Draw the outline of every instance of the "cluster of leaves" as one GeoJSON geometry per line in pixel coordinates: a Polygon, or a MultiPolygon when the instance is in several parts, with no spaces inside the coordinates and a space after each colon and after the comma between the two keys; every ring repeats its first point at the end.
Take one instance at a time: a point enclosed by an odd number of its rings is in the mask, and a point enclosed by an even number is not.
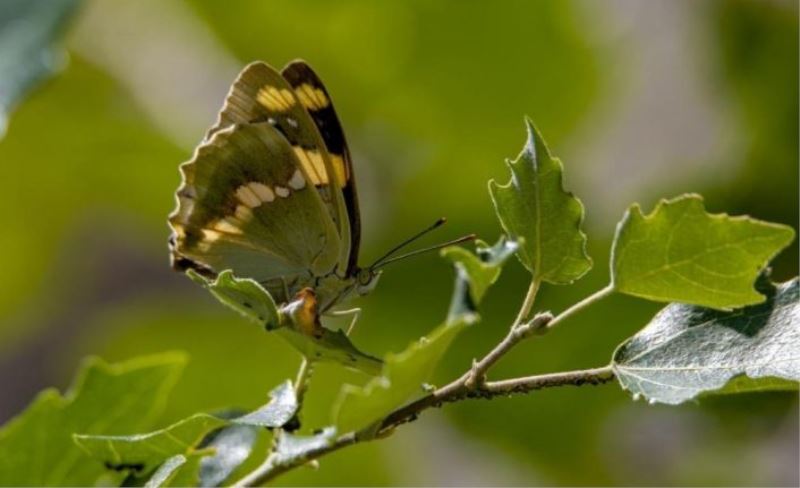
{"type": "MultiPolygon", "coordinates": [[[[586,236],[581,230],[583,207],[579,200],[562,188],[562,163],[552,156],[533,124],[528,121],[528,141],[516,160],[508,162],[512,180],[505,184],[490,182],[489,189],[504,234],[493,247],[478,240],[475,253],[462,248],[446,248],[441,254],[455,265],[456,278],[450,311],[442,324],[404,350],[379,360],[359,350],[342,331],[327,330],[318,336],[305,335],[292,323],[292,303],[279,307],[257,282],[225,271],[212,280],[189,274],[223,303],[298,349],[308,361],[334,361],[370,375],[364,385],[344,385],[331,414],[331,424],[310,435],[297,435],[302,387],[288,380],[270,392],[271,401],[251,414],[199,414],[147,434],[117,435],[146,429],[183,364],[181,356],[170,355],[111,366],[96,360],[86,366],[74,388],[64,398],[52,391],[43,392],[25,412],[0,430],[0,484],[56,484],[89,485],[99,481],[154,486],[193,485],[214,486],[242,478],[241,467],[253,453],[259,436],[272,445],[263,464],[269,469],[297,466],[338,443],[374,439],[390,414],[427,394],[424,385],[455,337],[479,319],[478,306],[510,256],[515,255],[531,275],[532,291],[544,283],[566,285],[582,277],[593,265],[585,250],[586,236]],[[100,462],[86,461],[86,454],[100,462]]],[[[646,327],[618,347],[608,366],[623,388],[654,403],[678,404],[702,395],[774,389],[796,389],[800,374],[800,338],[797,279],[777,285],[769,281],[766,265],[795,238],[792,228],[748,218],[706,213],[701,196],[688,194],[661,201],[649,215],[633,204],[618,225],[610,259],[611,281],[608,286],[549,321],[548,327],[614,291],[668,304],[646,327]]],[[[528,323],[533,310],[527,302],[515,325],[528,323]]]]}

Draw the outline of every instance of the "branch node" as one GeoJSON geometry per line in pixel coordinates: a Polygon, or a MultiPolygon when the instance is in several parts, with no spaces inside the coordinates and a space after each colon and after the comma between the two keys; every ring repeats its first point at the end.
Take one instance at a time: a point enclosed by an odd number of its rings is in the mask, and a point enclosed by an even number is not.
{"type": "Polygon", "coordinates": [[[545,312],[541,312],[536,314],[532,320],[528,324],[528,333],[538,335],[542,335],[547,332],[549,323],[554,319],[553,313],[547,311],[545,312]]]}
{"type": "Polygon", "coordinates": [[[486,381],[486,375],[481,371],[479,362],[477,359],[473,358],[471,367],[469,375],[466,380],[464,384],[465,387],[470,390],[476,390],[480,388],[486,381]]]}

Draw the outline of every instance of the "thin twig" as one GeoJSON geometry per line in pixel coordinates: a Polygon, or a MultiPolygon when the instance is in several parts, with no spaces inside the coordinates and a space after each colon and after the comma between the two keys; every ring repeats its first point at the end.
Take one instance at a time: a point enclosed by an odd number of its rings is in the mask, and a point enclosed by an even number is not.
{"type": "Polygon", "coordinates": [[[479,398],[490,399],[495,397],[526,393],[543,388],[572,385],[574,386],[603,384],[613,380],[615,376],[611,366],[598,368],[537,375],[497,381],[487,382],[474,389],[461,388],[457,389],[444,387],[393,412],[386,417],[381,426],[380,431],[388,431],[400,425],[416,419],[419,414],[426,409],[471,398],[479,398]]]}

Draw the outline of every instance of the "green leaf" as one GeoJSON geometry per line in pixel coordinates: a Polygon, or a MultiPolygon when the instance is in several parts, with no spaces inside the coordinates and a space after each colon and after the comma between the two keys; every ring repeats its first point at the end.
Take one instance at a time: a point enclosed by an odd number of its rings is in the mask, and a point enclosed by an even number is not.
{"type": "Polygon", "coordinates": [[[633,393],[634,397],[643,396],[652,402],[678,404],[694,398],[703,393],[727,393],[770,390],[787,387],[796,389],[800,376],[800,313],[798,279],[775,286],[763,277],[758,284],[758,289],[768,297],[764,303],[730,312],[725,312],[684,304],[670,304],[657,314],[645,328],[618,347],[613,357],[613,368],[622,386],[633,393]]]}
{"type": "Polygon", "coordinates": [[[377,374],[382,366],[382,361],[358,350],[341,330],[333,331],[322,327],[317,336],[308,335],[292,327],[292,321],[285,317],[268,292],[258,283],[252,279],[235,277],[231,270],[223,270],[215,280],[210,280],[189,269],[186,275],[206,288],[221,302],[257,324],[262,325],[269,331],[274,331],[307,358],[314,361],[326,361],[338,363],[372,375],[377,374]]]}
{"type": "MultiPolygon", "coordinates": [[[[274,428],[283,426],[293,418],[298,408],[297,400],[291,382],[287,380],[270,392],[271,402],[251,413],[230,419],[204,413],[196,414],[162,429],[144,434],[126,435],[92,435],[78,434],[74,436],[75,442],[95,459],[100,461],[106,466],[117,471],[126,470],[139,477],[151,472],[175,456],[184,455],[188,461],[186,466],[173,470],[180,475],[180,480],[204,479],[216,479],[226,472],[230,474],[237,466],[231,466],[234,457],[247,451],[241,461],[245,460],[255,439],[243,434],[242,430],[222,429],[230,426],[263,427],[274,428]],[[213,448],[223,446],[227,453],[214,452],[213,448]],[[209,434],[219,431],[209,440],[209,434]],[[237,440],[242,442],[237,445],[232,444],[237,440]],[[239,448],[239,453],[230,453],[239,448]]],[[[185,482],[190,485],[197,483],[185,482]]],[[[177,483],[173,478],[171,483],[177,483]]]]}
{"type": "Polygon", "coordinates": [[[112,365],[94,357],[86,360],[69,392],[63,396],[53,389],[42,391],[26,410],[3,427],[0,433],[0,486],[92,486],[105,471],[101,465],[89,461],[82,450],[71,441],[74,432],[101,434],[116,431],[135,431],[147,427],[160,412],[166,397],[174,385],[186,362],[185,354],[168,353],[159,355],[144,357],[112,365]]]}
{"type": "Polygon", "coordinates": [[[379,422],[390,412],[423,393],[423,386],[430,378],[435,368],[453,340],[470,323],[471,315],[461,315],[454,321],[449,321],[435,329],[432,333],[411,344],[407,349],[398,354],[388,354],[381,375],[372,379],[363,387],[345,385],[341,391],[339,400],[334,408],[335,424],[341,433],[363,429],[379,422]]]}
{"type": "Polygon", "coordinates": [[[707,214],[700,195],[686,194],[671,200],[662,200],[650,215],[644,216],[637,204],[632,205],[618,225],[612,251],[611,266],[612,284],[616,291],[657,301],[671,301],[694,304],[724,310],[762,302],[765,298],[754,290],[753,285],[759,273],[771,259],[793,241],[794,231],[788,226],[760,221],[745,216],[733,217],[723,214],[707,214]]]}
{"type": "Polygon", "coordinates": [[[522,263],[533,275],[533,279],[558,284],[568,284],[583,276],[592,266],[592,261],[586,253],[586,237],[580,228],[584,213],[583,206],[577,198],[563,189],[562,180],[563,167],[559,159],[552,157],[541,136],[530,120],[526,118],[528,137],[527,143],[515,161],[506,161],[511,173],[511,180],[503,186],[493,180],[489,182],[489,190],[499,221],[511,240],[522,241],[517,255],[522,263]]]}
{"type": "Polygon", "coordinates": [[[120,436],[112,435],[95,435],[75,434],[75,441],[94,458],[100,460],[112,469],[118,470],[127,469],[142,474],[147,473],[155,469],[172,456],[191,454],[208,433],[228,424],[227,420],[208,414],[196,414],[160,430],[144,434],[120,436]]]}
{"type": "Polygon", "coordinates": [[[274,332],[284,339],[308,359],[312,361],[334,362],[363,372],[373,376],[379,374],[383,365],[382,361],[357,349],[342,330],[333,331],[325,328],[321,328],[319,337],[312,337],[290,328],[284,327],[274,332]]]}
{"type": "Polygon", "coordinates": [[[0,139],[4,135],[9,113],[26,93],[64,65],[67,56],[61,48],[54,45],[62,35],[68,21],[77,8],[78,0],[4,0],[0,5],[0,139]]]}
{"type": "Polygon", "coordinates": [[[189,269],[186,273],[191,279],[208,289],[220,302],[236,311],[243,316],[253,322],[270,330],[280,327],[282,320],[276,304],[270,294],[258,283],[252,279],[235,277],[231,269],[220,272],[215,280],[210,280],[189,269]]]}
{"type": "Polygon", "coordinates": [[[463,314],[475,313],[478,305],[488,289],[497,279],[506,260],[519,249],[519,245],[514,241],[508,241],[503,235],[495,245],[490,247],[484,241],[476,241],[476,253],[474,254],[461,247],[454,246],[443,249],[440,254],[452,262],[456,270],[456,283],[449,316],[453,318],[463,314]]]}

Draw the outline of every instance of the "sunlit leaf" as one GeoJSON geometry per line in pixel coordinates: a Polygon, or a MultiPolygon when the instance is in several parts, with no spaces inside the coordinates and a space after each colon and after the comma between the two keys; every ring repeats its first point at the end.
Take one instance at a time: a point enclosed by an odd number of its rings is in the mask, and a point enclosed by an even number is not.
{"type": "Polygon", "coordinates": [[[477,306],[490,286],[496,281],[506,260],[520,248],[517,242],[507,240],[503,235],[494,246],[489,246],[482,241],[476,241],[476,253],[474,254],[463,248],[454,246],[443,249],[440,254],[451,261],[456,269],[456,283],[449,316],[454,317],[463,314],[473,313],[477,311],[477,306]]]}
{"type": "Polygon", "coordinates": [[[766,298],[752,288],[757,276],[767,263],[793,240],[794,232],[791,227],[761,221],[744,216],[732,217],[725,214],[710,214],[705,211],[702,197],[688,193],[671,200],[662,200],[649,215],[643,215],[639,206],[634,203],[618,225],[612,252],[612,284],[617,291],[657,301],[672,301],[694,304],[723,310],[762,302],[766,298]]]}
{"type": "Polygon", "coordinates": [[[670,304],[657,314],[647,326],[619,347],[613,356],[613,367],[621,385],[636,397],[642,396],[653,402],[676,404],[692,399],[703,393],[728,393],[782,389],[796,389],[800,376],[800,296],[797,279],[775,286],[763,277],[758,284],[758,289],[768,297],[764,303],[726,312],[684,304],[670,304]]]}
{"type": "Polygon", "coordinates": [[[498,218],[511,240],[522,241],[517,254],[523,264],[533,275],[535,279],[557,284],[571,283],[585,274],[592,266],[592,261],[586,253],[586,236],[580,229],[584,212],[581,202],[563,188],[563,167],[559,159],[553,158],[541,136],[530,120],[526,119],[528,141],[516,161],[506,161],[511,173],[511,180],[503,186],[493,180],[489,182],[489,189],[498,218]]]}
{"type": "Polygon", "coordinates": [[[381,375],[374,378],[362,387],[347,385],[343,387],[339,400],[334,408],[335,424],[340,432],[345,432],[363,429],[381,420],[389,413],[415,397],[424,394],[423,386],[430,378],[435,368],[455,337],[470,323],[471,315],[462,315],[441,325],[428,335],[413,343],[401,353],[387,355],[381,375]]]}
{"type": "Polygon", "coordinates": [[[72,442],[74,432],[86,432],[97,435],[121,431],[135,431],[147,427],[161,410],[165,400],[186,363],[186,356],[177,352],[145,357],[111,365],[95,358],[86,361],[69,392],[63,396],[53,389],[42,391],[24,412],[5,425],[0,433],[0,486],[92,486],[105,471],[103,466],[88,459],[83,451],[72,442]]]}
{"type": "Polygon", "coordinates": [[[0,139],[4,135],[9,113],[26,93],[33,87],[61,68],[65,64],[66,53],[56,45],[63,33],[67,23],[79,4],[79,0],[4,0],[0,5],[0,139]]]}

